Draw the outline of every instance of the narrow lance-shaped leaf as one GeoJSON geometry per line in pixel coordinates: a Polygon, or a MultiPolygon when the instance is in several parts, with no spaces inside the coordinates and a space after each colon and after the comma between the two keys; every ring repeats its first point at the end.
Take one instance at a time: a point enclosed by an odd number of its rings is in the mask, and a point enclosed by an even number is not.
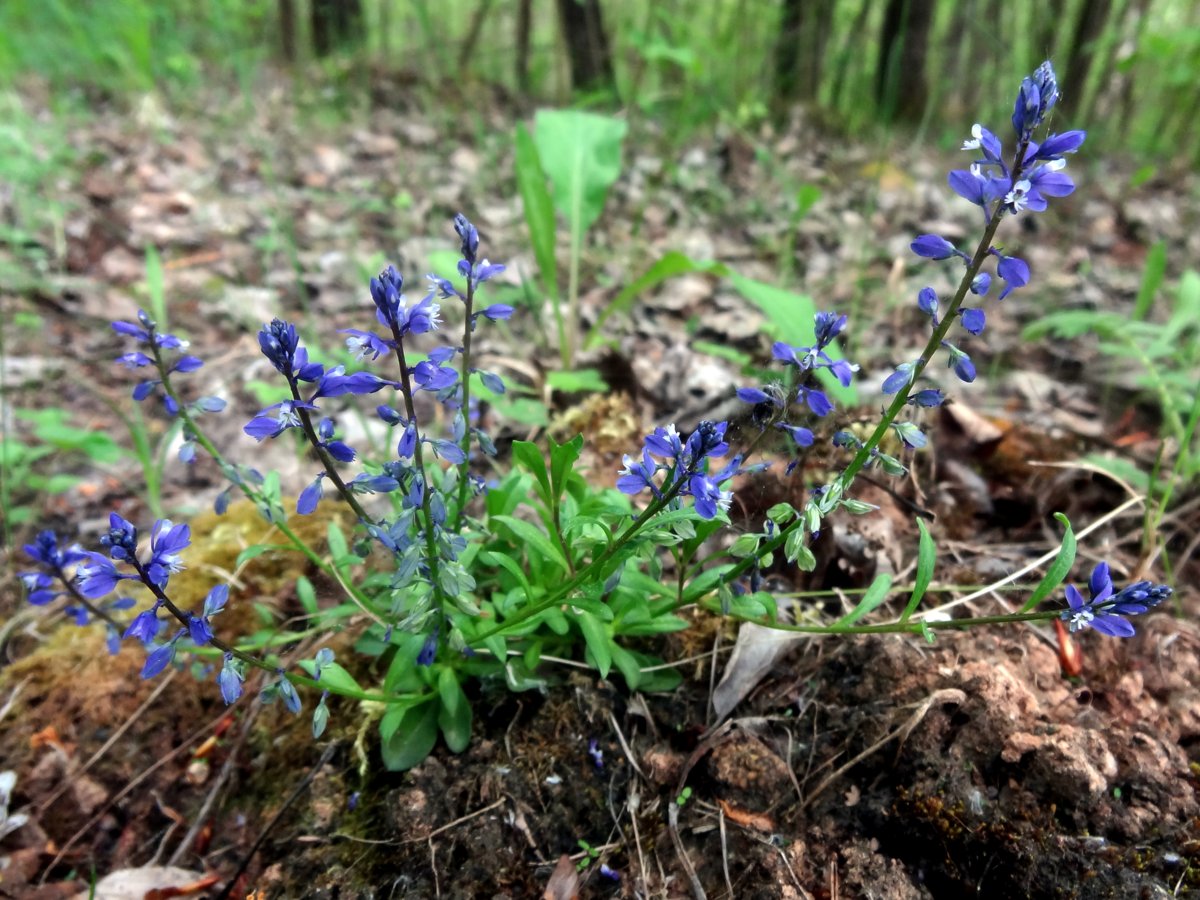
{"type": "Polygon", "coordinates": [[[1066,528],[1059,552],[1047,572],[1030,597],[1022,607],[1020,613],[1028,612],[1034,608],[1053,591],[1060,586],[1068,575],[1074,563],[1077,547],[1076,541],[1071,524],[1064,514],[1056,513],[1055,518],[1066,528]]]}
{"type": "Polygon", "coordinates": [[[917,523],[920,533],[918,552],[918,559],[913,592],[900,619],[901,623],[906,621],[916,609],[931,583],[936,561],[936,545],[924,521],[918,518],[917,523]]]}

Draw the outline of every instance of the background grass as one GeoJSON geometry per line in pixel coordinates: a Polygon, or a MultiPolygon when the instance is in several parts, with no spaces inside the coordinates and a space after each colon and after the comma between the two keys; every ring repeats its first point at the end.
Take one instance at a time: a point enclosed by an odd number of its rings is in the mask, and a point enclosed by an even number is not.
{"type": "MultiPolygon", "coordinates": [[[[934,8],[924,66],[930,93],[919,125],[944,143],[956,142],[963,117],[994,121],[1008,113],[991,98],[1009,96],[1012,84],[1048,55],[1057,61],[1061,83],[1069,85],[1073,121],[1095,123],[1092,146],[1107,152],[1200,163],[1200,130],[1192,126],[1200,111],[1200,5],[1184,0],[1108,0],[1102,28],[1083,47],[1076,47],[1080,14],[1095,0],[1012,0],[1003,4],[942,0],[934,8]]],[[[281,59],[280,6],[275,0],[90,0],[8,0],[0,6],[0,83],[11,87],[30,77],[45,81],[59,96],[130,98],[154,89],[179,102],[204,84],[251,94],[281,59]]],[[[679,137],[712,124],[751,125],[776,112],[774,72],[783,4],[774,0],[637,0],[601,0],[616,74],[617,100],[632,115],[653,116],[679,137]]],[[[362,0],[366,35],[361,44],[322,64],[350,94],[366,95],[369,78],[382,72],[413,74],[421,88],[486,83],[516,95],[517,2],[481,0],[362,0]]],[[[862,134],[886,122],[895,97],[875,97],[881,30],[886,4],[862,0],[833,0],[828,33],[818,36],[825,54],[810,104],[827,120],[862,134]]],[[[552,0],[533,0],[528,66],[531,103],[612,103],[612,97],[571,97],[567,61],[552,0]]],[[[294,0],[297,29],[296,91],[312,90],[308,3],[294,0]]],[[[423,102],[445,104],[444,94],[416,92],[423,102]]]]}

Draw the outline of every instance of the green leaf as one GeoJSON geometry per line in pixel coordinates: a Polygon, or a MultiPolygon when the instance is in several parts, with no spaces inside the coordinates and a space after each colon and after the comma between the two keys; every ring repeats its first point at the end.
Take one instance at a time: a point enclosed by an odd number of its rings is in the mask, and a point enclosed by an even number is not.
{"type": "Polygon", "coordinates": [[[806,536],[804,529],[796,526],[788,535],[785,541],[785,557],[803,571],[811,572],[816,568],[816,558],[812,551],[807,545],[805,540],[806,536]]]}
{"type": "MultiPolygon", "coordinates": [[[[348,692],[363,692],[356,680],[339,664],[335,662],[321,668],[319,683],[333,694],[344,694],[348,692]]],[[[298,665],[311,677],[315,676],[315,660],[301,660],[298,665]]]]}
{"type": "Polygon", "coordinates": [[[273,550],[286,551],[291,549],[290,545],[270,544],[256,544],[248,547],[239,553],[235,561],[235,569],[242,567],[245,563],[273,550]]]}
{"type": "Polygon", "coordinates": [[[531,604],[534,602],[534,592],[524,572],[516,561],[509,556],[501,552],[491,551],[484,551],[478,554],[478,560],[484,565],[501,567],[510,573],[517,581],[523,590],[527,602],[531,604]]]}
{"type": "Polygon", "coordinates": [[[539,496],[546,505],[550,507],[552,494],[550,478],[543,457],[537,446],[531,442],[521,441],[514,441],[512,445],[512,452],[514,460],[517,464],[535,477],[539,488],[539,496]]]}
{"type": "Polygon", "coordinates": [[[313,584],[306,576],[301,575],[297,579],[295,586],[297,598],[302,607],[308,615],[313,616],[319,614],[319,608],[313,584]]]}
{"type": "Polygon", "coordinates": [[[1060,550],[1047,572],[1030,597],[1021,608],[1022,613],[1032,610],[1064,581],[1073,566],[1077,549],[1077,544],[1070,521],[1064,514],[1056,513],[1055,517],[1065,529],[1060,550]]]}
{"type": "Polygon", "coordinates": [[[420,689],[424,685],[416,666],[416,661],[424,642],[424,635],[412,633],[400,633],[392,636],[392,642],[397,645],[384,681],[384,693],[390,695],[397,693],[406,693],[420,689]]]}
{"type": "Polygon", "coordinates": [[[641,681],[641,675],[639,663],[631,653],[615,643],[610,643],[610,647],[613,664],[622,675],[631,690],[637,690],[641,681]]]}
{"type": "Polygon", "coordinates": [[[346,557],[350,555],[349,547],[343,532],[336,521],[331,521],[328,526],[327,533],[327,542],[330,555],[335,566],[341,568],[346,557]]]}
{"type": "Polygon", "coordinates": [[[602,677],[607,678],[612,665],[612,643],[610,635],[604,625],[594,616],[587,612],[579,612],[576,618],[584,637],[585,642],[602,677]]]}
{"type": "Polygon", "coordinates": [[[892,577],[887,574],[880,574],[875,579],[864,594],[857,605],[845,616],[836,622],[834,626],[849,626],[874,610],[886,599],[892,583],[892,577]]]}
{"type": "Polygon", "coordinates": [[[533,549],[546,559],[556,565],[565,572],[569,570],[566,560],[561,551],[550,539],[546,534],[530,522],[510,516],[495,516],[490,520],[495,523],[507,526],[516,536],[519,542],[526,544],[528,549],[533,549]]]}
{"type": "Polygon", "coordinates": [[[729,274],[729,270],[724,264],[716,262],[698,262],[677,251],[668,251],[643,274],[626,285],[600,313],[588,336],[587,346],[592,346],[596,340],[605,321],[613,314],[628,312],[641,294],[655,287],[666,280],[684,274],[703,272],[725,277],[729,274]]]}
{"type": "Polygon", "coordinates": [[[917,566],[913,592],[900,619],[901,622],[905,622],[916,609],[931,583],[936,561],[936,545],[923,519],[916,518],[920,534],[917,566]]]}
{"type": "Polygon", "coordinates": [[[439,727],[451,752],[460,753],[468,746],[471,737],[472,710],[453,669],[447,667],[442,669],[438,678],[438,692],[440,700],[438,718],[439,727]]]}
{"type": "Polygon", "coordinates": [[[1164,240],[1160,240],[1152,246],[1147,255],[1142,281],[1135,302],[1132,318],[1140,321],[1146,318],[1164,278],[1166,270],[1167,260],[1166,244],[1164,240]]]}
{"type": "Polygon", "coordinates": [[[435,700],[429,700],[414,706],[392,706],[380,721],[381,753],[385,767],[390,771],[405,771],[417,765],[427,757],[436,742],[438,727],[438,715],[440,704],[435,700]]]}
{"type": "Polygon", "coordinates": [[[558,370],[547,373],[546,382],[551,388],[566,393],[607,393],[610,388],[596,369],[578,369],[576,370],[558,370]]]}
{"type": "Polygon", "coordinates": [[[164,282],[163,269],[160,257],[154,245],[148,245],[146,249],[145,265],[146,281],[150,312],[157,325],[157,330],[161,333],[169,330],[168,326],[164,282]]]}
{"type": "Polygon", "coordinates": [[[575,110],[539,110],[536,115],[534,140],[543,169],[553,187],[553,203],[566,220],[573,236],[580,238],[595,222],[603,210],[609,188],[619,178],[621,166],[621,145],[628,126],[623,120],[575,110]]]}
{"type": "Polygon", "coordinates": [[[544,289],[548,297],[555,298],[558,293],[558,283],[556,253],[556,225],[552,199],[547,186],[547,178],[542,166],[536,145],[523,125],[518,123],[514,137],[516,181],[521,198],[534,256],[539,268],[544,289]]]}
{"type": "Polygon", "coordinates": [[[583,434],[579,434],[563,444],[557,444],[550,437],[551,481],[553,492],[552,496],[557,500],[561,498],[566,488],[567,480],[573,469],[574,464],[579,458],[583,444],[583,434]]]}

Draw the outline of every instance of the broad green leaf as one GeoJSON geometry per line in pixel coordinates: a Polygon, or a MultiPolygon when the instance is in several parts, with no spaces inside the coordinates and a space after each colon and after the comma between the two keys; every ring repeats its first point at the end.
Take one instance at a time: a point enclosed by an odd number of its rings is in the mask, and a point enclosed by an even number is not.
{"type": "Polygon", "coordinates": [[[525,218],[535,259],[539,268],[546,297],[555,298],[558,292],[558,281],[555,249],[556,245],[556,225],[552,198],[547,187],[547,179],[535,144],[524,125],[518,123],[514,137],[516,182],[523,204],[525,218]]]}
{"type": "Polygon", "coordinates": [[[552,437],[550,446],[551,450],[551,482],[553,489],[553,495],[556,500],[562,497],[567,483],[567,479],[580,455],[583,444],[583,434],[579,434],[563,444],[554,443],[552,437]]]}
{"type": "Polygon", "coordinates": [[[460,754],[470,742],[472,716],[472,710],[453,669],[444,667],[439,674],[438,681],[439,706],[438,725],[451,752],[460,754]]]}
{"type": "Polygon", "coordinates": [[[395,706],[389,709],[380,722],[381,752],[385,767],[390,771],[405,771],[417,765],[427,757],[436,742],[438,727],[438,715],[440,704],[435,700],[429,700],[415,706],[395,706]]]}
{"type": "Polygon", "coordinates": [[[287,551],[291,549],[290,545],[268,544],[256,544],[248,547],[239,553],[235,561],[235,569],[239,568],[249,561],[268,552],[276,550],[283,551],[287,551]]]}
{"type": "Polygon", "coordinates": [[[512,446],[513,457],[517,464],[533,475],[537,482],[539,489],[539,496],[548,507],[552,494],[550,478],[541,452],[535,443],[523,441],[513,441],[512,446]]]}
{"type": "Polygon", "coordinates": [[[1167,262],[1166,244],[1164,240],[1160,240],[1152,246],[1147,255],[1141,284],[1135,302],[1132,318],[1136,320],[1143,320],[1147,317],[1165,275],[1167,262]]]}
{"type": "Polygon", "coordinates": [[[297,598],[305,612],[310,616],[318,614],[319,608],[314,587],[311,581],[305,576],[301,575],[297,579],[295,586],[297,598]]]}
{"type": "Polygon", "coordinates": [[[613,663],[624,678],[630,690],[637,690],[641,681],[641,674],[639,664],[635,657],[628,651],[616,644],[611,642],[610,648],[613,663]]]}
{"type": "Polygon", "coordinates": [[[887,574],[879,574],[866,591],[856,606],[845,616],[836,622],[834,626],[849,626],[874,610],[886,599],[892,583],[892,577],[887,574]]]}
{"type": "Polygon", "coordinates": [[[327,540],[329,552],[335,566],[341,567],[343,561],[349,554],[349,547],[344,534],[336,521],[330,521],[327,531],[327,540]]]}
{"type": "Polygon", "coordinates": [[[566,219],[573,236],[581,243],[581,237],[599,217],[603,209],[609,189],[619,176],[621,167],[621,145],[627,130],[627,123],[618,119],[576,110],[541,110],[536,113],[534,140],[542,167],[553,187],[553,204],[566,219]]]}
{"type": "MultiPolygon", "coordinates": [[[[361,693],[362,689],[354,678],[339,664],[335,662],[321,668],[319,683],[332,693],[337,694],[352,691],[361,693]]],[[[310,677],[315,675],[315,660],[300,660],[299,665],[310,677]]]]}
{"type": "Polygon", "coordinates": [[[607,678],[612,665],[612,641],[606,628],[596,617],[587,612],[581,612],[576,615],[576,620],[579,624],[587,646],[602,677],[607,678]]]}
{"type": "Polygon", "coordinates": [[[523,591],[527,602],[533,603],[534,599],[533,590],[524,572],[515,559],[501,552],[495,551],[484,551],[479,554],[478,559],[484,565],[493,566],[499,566],[507,571],[517,580],[523,591]]]}
{"type": "Polygon", "coordinates": [[[917,566],[913,592],[901,617],[902,622],[907,620],[916,609],[931,583],[936,561],[936,545],[927,527],[922,519],[917,518],[917,524],[920,531],[917,566]]]}
{"type": "Polygon", "coordinates": [[[551,388],[567,393],[607,393],[610,388],[596,369],[577,369],[575,370],[558,370],[547,373],[546,382],[551,388]]]}
{"type": "Polygon", "coordinates": [[[1063,582],[1071,570],[1076,556],[1077,546],[1073,530],[1068,518],[1063,513],[1056,513],[1055,518],[1064,526],[1065,530],[1059,552],[1047,572],[1030,597],[1022,607],[1020,612],[1028,612],[1034,608],[1063,582]]]}
{"type": "Polygon", "coordinates": [[[546,559],[556,565],[565,572],[569,569],[567,562],[562,552],[543,531],[530,522],[510,516],[493,516],[492,522],[506,526],[516,535],[517,539],[536,551],[546,559]]]}

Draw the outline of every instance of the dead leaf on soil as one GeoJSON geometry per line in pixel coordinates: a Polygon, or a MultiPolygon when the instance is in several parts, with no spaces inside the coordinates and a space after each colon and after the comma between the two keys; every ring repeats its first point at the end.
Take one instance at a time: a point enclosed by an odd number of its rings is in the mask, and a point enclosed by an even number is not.
{"type": "MultiPolygon", "coordinates": [[[[739,630],[735,645],[720,682],[714,690],[712,701],[718,720],[725,719],[774,667],[777,662],[798,643],[806,639],[806,635],[770,628],[744,622],[739,630]]],[[[779,598],[781,620],[790,621],[791,600],[779,598]]]]}
{"type": "Polygon", "coordinates": [[[550,877],[543,895],[543,900],[579,900],[579,878],[575,866],[568,856],[564,854],[559,859],[550,877]]]}
{"type": "Polygon", "coordinates": [[[89,896],[96,900],[164,900],[171,897],[194,896],[201,894],[219,881],[218,876],[205,876],[200,873],[175,867],[163,866],[147,866],[145,867],[119,870],[106,876],[97,883],[93,893],[85,891],[76,895],[76,900],[88,900],[89,896]]]}

